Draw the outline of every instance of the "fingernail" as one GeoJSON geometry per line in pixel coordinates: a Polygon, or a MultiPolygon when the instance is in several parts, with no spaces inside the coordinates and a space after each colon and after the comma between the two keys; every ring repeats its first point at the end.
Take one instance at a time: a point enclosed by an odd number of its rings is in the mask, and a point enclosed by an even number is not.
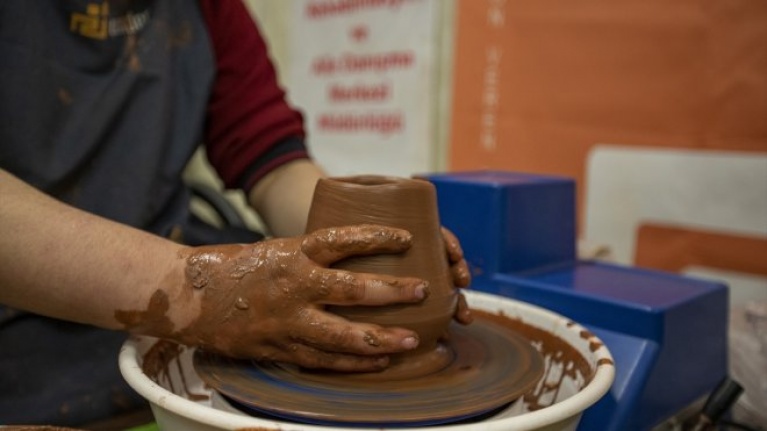
{"type": "Polygon", "coordinates": [[[415,291],[415,295],[418,299],[422,299],[426,298],[427,295],[428,297],[428,286],[429,286],[428,282],[424,282],[422,283],[416,287],[415,291]]]}
{"type": "Polygon", "coordinates": [[[408,350],[413,349],[417,347],[419,342],[418,338],[416,337],[411,336],[406,338],[402,341],[402,346],[408,350]]]}

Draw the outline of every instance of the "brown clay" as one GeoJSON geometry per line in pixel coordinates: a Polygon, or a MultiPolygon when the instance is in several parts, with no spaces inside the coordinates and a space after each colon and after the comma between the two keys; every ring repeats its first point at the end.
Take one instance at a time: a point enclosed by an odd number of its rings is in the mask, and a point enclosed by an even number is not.
{"type": "MultiPolygon", "coordinates": [[[[371,323],[387,327],[397,326],[417,331],[420,341],[416,350],[394,356],[389,369],[376,378],[382,379],[405,378],[428,373],[446,365],[452,359],[449,350],[438,344],[456,312],[459,300],[450,270],[438,213],[435,188],[430,182],[418,179],[366,175],[360,176],[322,179],[317,184],[307,226],[307,233],[323,228],[362,224],[382,225],[404,229],[412,234],[412,246],[405,253],[397,254],[352,257],[333,264],[333,268],[365,273],[375,273],[403,277],[416,277],[429,281],[428,297],[420,303],[378,307],[357,306],[351,307],[328,307],[331,311],[353,321],[371,323]]],[[[466,307],[461,307],[459,316],[470,322],[466,307]]]]}
{"type": "Polygon", "coordinates": [[[187,347],[167,340],[159,339],[152,346],[145,354],[141,364],[142,372],[158,384],[166,383],[170,391],[176,394],[180,394],[193,401],[206,400],[210,397],[204,394],[196,394],[191,391],[185,377],[180,359],[181,355],[187,347]],[[171,376],[171,363],[174,363],[181,380],[181,388],[175,388],[171,376]]]}
{"type": "Polygon", "coordinates": [[[152,330],[162,334],[170,333],[173,329],[173,324],[168,317],[167,313],[170,307],[170,302],[167,293],[162,290],[156,290],[152,296],[146,310],[142,311],[130,310],[116,310],[114,314],[115,319],[129,329],[135,332],[139,332],[152,330]]]}

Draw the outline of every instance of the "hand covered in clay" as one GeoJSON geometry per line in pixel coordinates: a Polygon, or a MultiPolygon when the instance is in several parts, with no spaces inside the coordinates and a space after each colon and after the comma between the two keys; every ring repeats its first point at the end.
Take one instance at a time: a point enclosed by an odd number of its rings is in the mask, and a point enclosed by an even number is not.
{"type": "MultiPolygon", "coordinates": [[[[452,278],[455,286],[461,288],[465,288],[469,286],[471,282],[471,277],[468,265],[464,257],[463,252],[458,239],[451,231],[442,226],[441,231],[445,244],[452,278]]],[[[465,297],[459,292],[458,302],[454,318],[461,324],[467,324],[472,323],[473,319],[465,297]]]]}
{"type": "Polygon", "coordinates": [[[171,334],[170,338],[229,356],[288,362],[309,368],[325,368],[343,371],[367,371],[381,369],[388,365],[388,355],[413,349],[418,345],[417,333],[401,328],[384,328],[371,324],[353,323],[323,310],[326,305],[380,305],[421,301],[426,294],[427,283],[421,279],[348,272],[329,268],[331,264],[350,256],[402,252],[410,247],[412,238],[408,231],[371,225],[359,225],[350,227],[323,229],[298,237],[269,240],[254,244],[199,247],[192,249],[186,258],[186,286],[199,300],[198,315],[188,325],[171,334]]]}

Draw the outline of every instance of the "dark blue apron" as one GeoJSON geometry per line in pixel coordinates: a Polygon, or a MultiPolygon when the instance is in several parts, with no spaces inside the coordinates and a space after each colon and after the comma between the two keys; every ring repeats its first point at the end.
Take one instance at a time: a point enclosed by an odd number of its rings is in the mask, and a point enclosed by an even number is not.
{"type": "MultiPolygon", "coordinates": [[[[0,5],[0,166],[45,192],[82,209],[162,235],[187,222],[189,193],[181,182],[181,173],[201,139],[206,105],[215,67],[205,24],[195,1],[187,0],[100,0],[1,0],[0,5]]],[[[48,319],[0,306],[0,424],[31,423],[77,426],[139,407],[144,402],[124,383],[117,368],[117,354],[126,334],[48,319]]]]}

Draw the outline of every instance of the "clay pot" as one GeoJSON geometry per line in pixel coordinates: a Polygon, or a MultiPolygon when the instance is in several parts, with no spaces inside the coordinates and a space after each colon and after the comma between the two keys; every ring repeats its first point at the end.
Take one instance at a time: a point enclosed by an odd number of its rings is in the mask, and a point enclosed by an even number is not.
{"type": "Polygon", "coordinates": [[[351,271],[423,278],[429,282],[429,295],[422,303],[374,307],[361,306],[347,307],[328,307],[331,311],[353,321],[372,323],[383,326],[396,326],[410,329],[419,333],[420,343],[416,350],[393,357],[390,368],[380,375],[381,379],[407,378],[435,371],[450,362],[452,353],[438,341],[446,332],[454,314],[458,297],[450,274],[437,207],[436,190],[430,182],[424,180],[382,176],[365,175],[321,179],[317,184],[308,220],[307,233],[322,228],[364,224],[375,224],[407,229],[413,236],[413,246],[403,254],[353,257],[339,262],[332,267],[351,271]]]}

